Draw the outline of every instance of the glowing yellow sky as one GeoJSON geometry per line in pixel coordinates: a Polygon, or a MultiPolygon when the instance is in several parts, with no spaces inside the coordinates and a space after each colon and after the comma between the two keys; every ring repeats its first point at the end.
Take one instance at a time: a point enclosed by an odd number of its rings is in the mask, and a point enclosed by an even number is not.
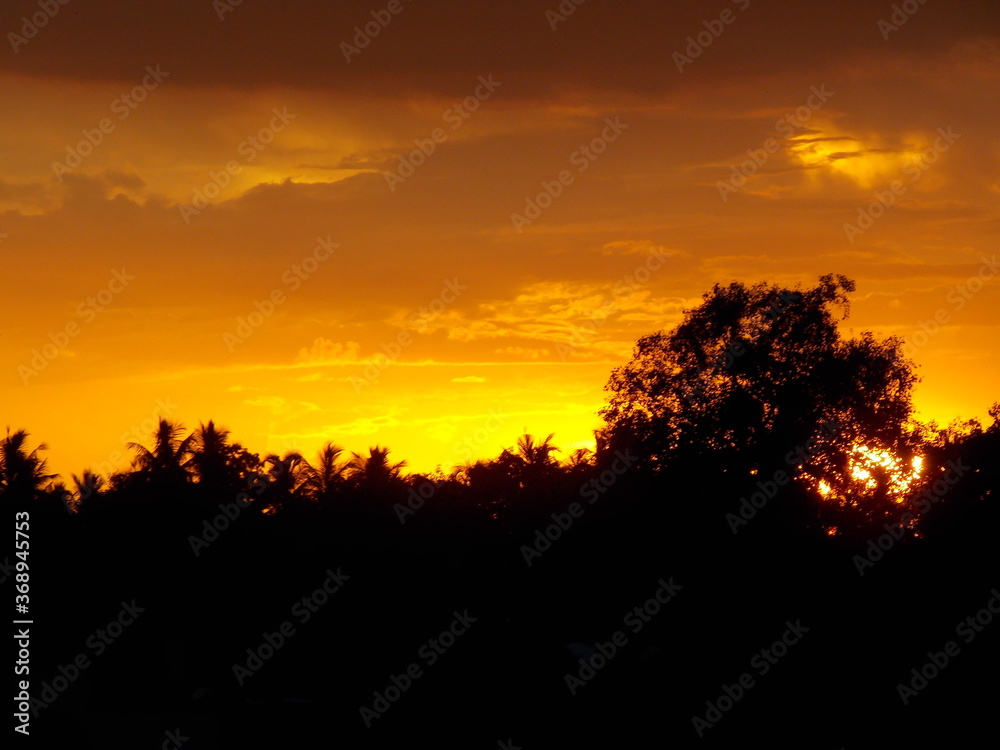
{"type": "MultiPolygon", "coordinates": [[[[524,431],[555,437],[564,451],[590,443],[609,370],[626,360],[637,337],[672,325],[716,282],[811,284],[823,273],[844,273],[859,284],[844,331],[906,336],[922,377],[915,402],[923,418],[984,417],[997,395],[999,284],[989,263],[997,252],[1000,181],[998,18],[993,3],[927,4],[887,39],[877,28],[885,3],[804,9],[801,3],[751,4],[681,73],[671,56],[719,14],[672,3],[584,4],[553,31],[541,4],[515,1],[482,7],[439,1],[409,5],[355,58],[346,62],[339,45],[370,18],[368,7],[312,2],[241,5],[221,21],[207,2],[141,8],[108,2],[64,6],[27,44],[0,54],[0,86],[9,105],[0,112],[0,256],[7,314],[0,328],[0,412],[5,423],[48,443],[51,468],[63,474],[122,464],[128,440],[144,440],[155,417],[168,416],[192,428],[212,417],[253,451],[314,453],[326,439],[359,452],[378,442],[419,471],[495,454],[524,431]]],[[[0,30],[18,30],[35,3],[14,2],[0,30]]]]}

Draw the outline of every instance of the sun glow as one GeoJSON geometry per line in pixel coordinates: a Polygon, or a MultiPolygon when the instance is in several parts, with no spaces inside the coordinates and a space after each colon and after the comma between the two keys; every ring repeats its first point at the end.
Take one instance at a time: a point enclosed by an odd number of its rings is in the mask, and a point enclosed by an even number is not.
{"type": "Polygon", "coordinates": [[[825,500],[851,504],[881,496],[894,503],[901,504],[910,496],[923,476],[924,457],[917,455],[907,460],[891,450],[871,446],[867,443],[855,442],[847,449],[846,462],[823,478],[817,478],[810,482],[817,493],[825,500]]]}
{"type": "Polygon", "coordinates": [[[841,133],[832,126],[825,126],[815,132],[790,139],[789,144],[791,153],[800,164],[810,169],[813,175],[834,174],[849,178],[861,188],[871,189],[891,179],[900,177],[906,165],[927,147],[927,139],[919,135],[908,135],[903,144],[886,145],[877,135],[869,135],[863,138],[841,133]]]}

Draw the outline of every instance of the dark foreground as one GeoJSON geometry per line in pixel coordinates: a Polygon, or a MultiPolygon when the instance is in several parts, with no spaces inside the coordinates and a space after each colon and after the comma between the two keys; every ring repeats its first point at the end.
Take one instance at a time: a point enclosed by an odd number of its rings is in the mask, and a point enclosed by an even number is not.
{"type": "Polygon", "coordinates": [[[448,748],[729,747],[764,742],[769,747],[965,746],[984,733],[988,745],[995,739],[1000,632],[996,439],[964,454],[973,471],[922,519],[919,539],[909,531],[896,541],[882,525],[854,535],[827,536],[815,522],[807,492],[785,488],[734,534],[726,520],[746,488],[686,481],[684,475],[657,481],[625,474],[591,503],[575,480],[512,504],[469,505],[443,486],[402,524],[389,502],[346,503],[340,507],[292,506],[263,514],[263,502],[252,503],[206,542],[205,523],[231,507],[227,498],[196,493],[105,496],[72,515],[56,504],[35,501],[31,509],[32,697],[31,737],[54,748],[399,747],[409,742],[448,748]],[[857,554],[878,558],[869,543],[883,535],[884,553],[860,575],[857,554]],[[538,543],[547,526],[554,542],[538,543]]]}

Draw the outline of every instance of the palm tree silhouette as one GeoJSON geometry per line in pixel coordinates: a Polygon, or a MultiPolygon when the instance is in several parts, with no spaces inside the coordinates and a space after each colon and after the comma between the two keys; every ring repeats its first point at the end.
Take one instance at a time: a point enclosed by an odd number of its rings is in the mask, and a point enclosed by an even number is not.
{"type": "Polygon", "coordinates": [[[355,482],[361,487],[371,489],[384,489],[400,479],[401,471],[406,465],[405,460],[393,464],[388,461],[389,449],[376,446],[370,448],[368,458],[354,452],[350,466],[355,482]]]}
{"type": "Polygon", "coordinates": [[[48,513],[53,514],[60,508],[70,514],[74,514],[77,503],[73,493],[68,489],[63,481],[54,481],[44,488],[41,499],[45,501],[45,509],[48,513]]]}
{"type": "Polygon", "coordinates": [[[351,466],[351,461],[341,462],[339,459],[344,452],[342,448],[327,442],[320,451],[315,465],[303,459],[302,466],[302,473],[304,477],[302,488],[315,500],[322,503],[329,502],[345,485],[347,473],[351,466]]]}
{"type": "Polygon", "coordinates": [[[11,433],[8,426],[6,436],[0,443],[0,499],[17,503],[27,503],[34,499],[46,484],[57,476],[47,473],[47,461],[38,457],[38,451],[47,450],[47,445],[42,443],[29,453],[26,447],[29,435],[24,429],[11,433]]]}
{"type": "Polygon", "coordinates": [[[591,457],[592,451],[588,448],[577,448],[568,456],[567,467],[572,470],[577,470],[591,467],[591,457]]]}
{"type": "Polygon", "coordinates": [[[189,448],[190,456],[185,465],[192,469],[200,484],[210,489],[223,489],[232,483],[234,470],[232,460],[236,447],[229,442],[230,431],[216,426],[213,420],[209,420],[207,424],[202,423],[192,436],[189,448]]]}
{"type": "Polygon", "coordinates": [[[289,507],[298,505],[297,501],[301,498],[303,486],[305,482],[305,468],[308,464],[299,452],[288,451],[282,458],[276,454],[271,454],[265,457],[264,462],[267,467],[267,474],[271,481],[267,491],[270,508],[275,511],[279,511],[289,507]]]}
{"type": "Polygon", "coordinates": [[[185,457],[189,454],[196,435],[192,434],[183,440],[179,439],[184,429],[181,424],[171,422],[166,419],[160,419],[158,427],[154,435],[154,444],[152,449],[135,442],[128,442],[126,446],[137,453],[133,461],[133,465],[139,478],[159,484],[171,485],[186,482],[188,478],[185,457]]]}
{"type": "Polygon", "coordinates": [[[105,484],[105,480],[103,476],[93,473],[87,468],[80,477],[73,473],[72,478],[76,487],[77,503],[86,501],[94,495],[99,493],[105,484]]]}
{"type": "Polygon", "coordinates": [[[551,454],[559,451],[559,448],[553,445],[554,433],[550,433],[543,441],[535,443],[535,439],[531,434],[525,433],[518,440],[517,445],[518,449],[517,453],[528,467],[547,467],[556,464],[551,454]]]}

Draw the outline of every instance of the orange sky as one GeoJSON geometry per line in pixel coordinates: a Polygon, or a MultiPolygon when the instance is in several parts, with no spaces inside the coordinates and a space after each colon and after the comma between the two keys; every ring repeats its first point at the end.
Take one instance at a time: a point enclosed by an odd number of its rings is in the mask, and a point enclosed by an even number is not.
{"type": "Polygon", "coordinates": [[[326,439],[359,452],[379,442],[418,471],[497,454],[523,431],[555,435],[563,450],[590,443],[609,370],[627,360],[637,337],[672,325],[716,282],[814,283],[824,272],[848,274],[859,286],[845,331],[906,335],[920,370],[917,405],[925,418],[982,417],[997,398],[999,267],[994,267],[1000,226],[1000,15],[994,2],[926,3],[899,25],[889,2],[585,2],[562,20],[550,14],[558,2],[410,2],[391,3],[245,2],[222,13],[209,0],[161,4],[74,0],[47,16],[37,3],[15,0],[0,12],[0,85],[7,105],[0,112],[0,255],[7,313],[0,327],[0,402],[4,423],[49,443],[50,468],[63,474],[123,463],[126,440],[146,440],[154,419],[165,415],[190,427],[211,417],[260,454],[298,449],[311,456],[326,439]],[[362,48],[355,28],[370,22],[379,30],[362,48]]]}

